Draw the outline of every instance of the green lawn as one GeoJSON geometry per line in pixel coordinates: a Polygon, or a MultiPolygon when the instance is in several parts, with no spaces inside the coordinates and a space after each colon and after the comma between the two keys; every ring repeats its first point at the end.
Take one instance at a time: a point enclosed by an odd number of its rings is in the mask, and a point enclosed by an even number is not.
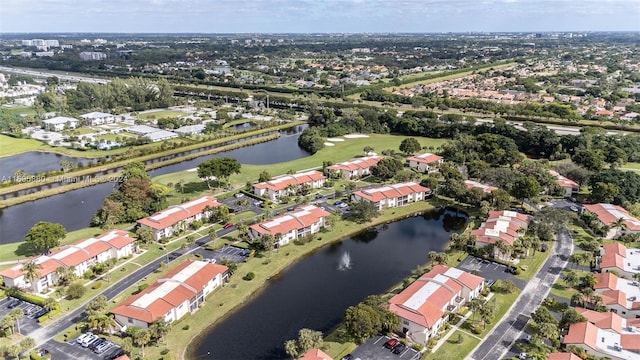
{"type": "MultiPolygon", "coordinates": [[[[561,276],[552,287],[551,294],[561,297],[569,299],[573,296],[572,295],[578,292],[577,290],[569,287],[567,285],[563,279],[565,273],[573,269],[568,268],[562,269],[562,274],[561,276]]],[[[579,278],[583,278],[586,274],[590,273],[585,271],[572,270],[577,274],[579,278]]],[[[571,263],[567,266],[571,267],[571,263]]]]}
{"type": "Polygon", "coordinates": [[[4,157],[18,154],[31,151],[49,151],[53,148],[37,140],[31,139],[19,139],[4,135],[0,135],[0,157],[4,157]]]}
{"type": "Polygon", "coordinates": [[[464,359],[477,345],[481,341],[461,331],[457,330],[448,338],[436,352],[427,354],[421,359],[446,360],[457,360],[464,359]],[[461,335],[463,340],[461,344],[458,343],[458,336],[461,335]]]}
{"type": "MultiPolygon", "coordinates": [[[[486,328],[479,334],[477,334],[478,337],[483,338],[489,333],[490,333],[493,328],[504,316],[517,299],[521,291],[518,288],[514,293],[506,294],[500,293],[496,293],[490,301],[495,301],[496,305],[496,308],[492,323],[487,324],[486,328]]],[[[472,333],[472,324],[477,323],[478,319],[473,317],[473,315],[462,324],[461,328],[470,333],[472,333]]]]}
{"type": "Polygon", "coordinates": [[[349,342],[345,343],[327,341],[323,341],[322,349],[325,353],[333,358],[338,360],[350,353],[357,347],[357,344],[349,342]]]}
{"type": "Polygon", "coordinates": [[[188,115],[187,113],[178,111],[168,110],[158,110],[160,111],[147,112],[143,114],[138,114],[137,117],[141,119],[146,120],[165,118],[173,118],[180,117],[188,115]]]}
{"type": "Polygon", "coordinates": [[[620,168],[623,170],[629,170],[633,171],[640,172],[640,163],[636,163],[630,162],[625,164],[620,168]]]}
{"type": "MultiPolygon", "coordinates": [[[[336,142],[334,146],[326,147],[315,154],[308,157],[281,163],[269,165],[242,165],[241,174],[231,176],[229,181],[233,184],[242,185],[248,182],[255,182],[263,170],[266,170],[273,176],[284,174],[291,170],[299,171],[309,169],[319,169],[322,165],[323,161],[331,161],[336,162],[345,161],[363,155],[363,147],[368,146],[374,147],[374,151],[379,153],[383,150],[388,149],[393,149],[397,150],[402,140],[406,138],[405,136],[400,136],[381,134],[372,134],[367,138],[351,139],[347,139],[343,142],[336,142]]],[[[195,172],[183,171],[164,175],[154,178],[154,182],[164,184],[170,183],[175,184],[182,180],[185,184],[192,183],[201,183],[195,172]]],[[[443,139],[434,139],[417,137],[418,141],[424,146],[437,147],[447,141],[443,139]]]]}
{"type": "Polygon", "coordinates": [[[31,107],[23,106],[21,106],[3,107],[5,106],[1,107],[0,108],[0,112],[4,113],[22,115],[34,115],[36,114],[35,110],[31,107]]]}
{"type": "MultiPolygon", "coordinates": [[[[550,251],[545,252],[537,251],[535,255],[531,255],[525,259],[521,259],[518,265],[521,269],[521,273],[514,276],[518,279],[527,281],[531,279],[539,268],[544,262],[549,255],[550,251]],[[524,267],[528,270],[523,270],[524,267]]],[[[553,244],[550,245],[553,246],[553,244]]]]}

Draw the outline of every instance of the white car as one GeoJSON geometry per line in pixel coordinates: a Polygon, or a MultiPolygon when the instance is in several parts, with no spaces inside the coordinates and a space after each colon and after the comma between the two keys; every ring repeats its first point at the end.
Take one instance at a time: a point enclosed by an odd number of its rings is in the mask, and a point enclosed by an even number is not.
{"type": "Polygon", "coordinates": [[[90,332],[87,332],[82,334],[77,338],[76,343],[80,345],[81,344],[88,338],[93,336],[94,335],[90,332]]]}
{"type": "Polygon", "coordinates": [[[526,353],[520,353],[518,357],[519,359],[524,360],[528,359],[528,354],[526,353]]]}
{"type": "Polygon", "coordinates": [[[578,208],[574,206],[572,206],[571,205],[570,210],[574,212],[578,212],[578,208]]]}

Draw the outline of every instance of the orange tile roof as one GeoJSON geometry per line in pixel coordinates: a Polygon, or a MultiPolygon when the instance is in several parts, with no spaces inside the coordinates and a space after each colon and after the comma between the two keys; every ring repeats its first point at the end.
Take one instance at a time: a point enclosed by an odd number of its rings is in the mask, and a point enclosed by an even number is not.
{"type": "Polygon", "coordinates": [[[476,277],[467,277],[460,274],[465,272],[461,270],[441,265],[435,267],[430,271],[426,273],[400,293],[396,295],[389,300],[389,310],[395,313],[400,317],[411,321],[427,328],[432,328],[437,321],[444,316],[443,308],[455,298],[460,292],[463,286],[472,286],[478,282],[482,283],[483,279],[476,277]]]}
{"type": "Polygon", "coordinates": [[[370,156],[366,157],[358,158],[345,162],[338,163],[327,167],[327,169],[337,171],[354,171],[360,169],[366,169],[376,165],[382,158],[381,156],[370,156]]]}
{"type": "Polygon", "coordinates": [[[356,191],[352,194],[375,203],[382,201],[380,200],[400,197],[419,192],[430,192],[431,190],[415,182],[407,182],[405,183],[401,183],[388,185],[356,191]]]}
{"type": "Polygon", "coordinates": [[[597,332],[598,328],[594,325],[587,321],[576,323],[570,325],[568,334],[563,338],[563,344],[583,344],[595,350],[597,342],[597,332]]]}
{"type": "Polygon", "coordinates": [[[321,350],[319,349],[312,349],[308,351],[298,360],[333,360],[333,358],[332,358],[321,350]]]}
{"type": "Polygon", "coordinates": [[[624,269],[624,257],[620,256],[619,254],[613,253],[606,253],[602,256],[599,264],[600,268],[608,268],[613,267],[621,269],[624,269]]]}
{"type": "Polygon", "coordinates": [[[621,348],[628,351],[636,351],[640,350],[640,334],[624,334],[620,336],[621,339],[620,344],[621,348]]]}
{"type": "Polygon", "coordinates": [[[477,229],[472,230],[471,234],[476,236],[476,242],[492,244],[501,239],[508,245],[513,245],[515,242],[521,235],[518,231],[520,229],[526,229],[531,218],[531,216],[511,211],[490,211],[488,219],[477,229]]]}
{"type": "Polygon", "coordinates": [[[547,360],[582,360],[581,358],[576,355],[572,353],[568,353],[554,352],[555,353],[551,353],[547,354],[547,360]]]}
{"type": "Polygon", "coordinates": [[[584,205],[585,208],[590,212],[595,214],[600,222],[606,225],[610,225],[614,223],[620,218],[624,219],[627,230],[634,231],[640,231],[640,220],[630,215],[626,209],[616,205],[603,203],[596,204],[584,205]]]}
{"type": "Polygon", "coordinates": [[[203,213],[206,207],[216,207],[220,205],[213,196],[204,196],[197,199],[175,206],[170,207],[162,211],[156,213],[150,216],[136,221],[140,224],[159,230],[167,228],[183,220],[190,218],[196,214],[203,213]]]}
{"type": "Polygon", "coordinates": [[[618,242],[611,242],[613,243],[608,243],[602,246],[605,253],[612,253],[617,254],[623,257],[627,257],[627,247],[622,244],[618,242]]]}
{"type": "Polygon", "coordinates": [[[594,289],[617,289],[618,277],[613,274],[614,273],[607,272],[603,273],[595,273],[594,276],[596,283],[594,286],[594,289]]]}
{"type": "Polygon", "coordinates": [[[156,282],[138,294],[130,297],[110,311],[114,314],[150,323],[156,319],[164,316],[173,308],[196,296],[210,280],[227,271],[227,266],[206,263],[199,261],[187,260],[156,282]]]}
{"type": "Polygon", "coordinates": [[[58,248],[48,255],[42,255],[37,257],[33,257],[0,272],[1,276],[13,279],[22,276],[22,267],[24,263],[34,261],[40,265],[39,274],[43,277],[54,272],[58,267],[67,266],[76,266],[87,260],[109,250],[111,247],[120,248],[135,241],[135,239],[128,237],[128,232],[121,230],[111,230],[100,235],[94,238],[84,239],[68,245],[58,248]]]}
{"type": "Polygon", "coordinates": [[[443,159],[443,157],[433,154],[429,153],[425,153],[423,154],[418,154],[414,156],[407,158],[407,161],[414,161],[420,163],[424,163],[428,164],[432,163],[437,162],[443,159]]]}
{"type": "Polygon", "coordinates": [[[576,312],[585,317],[587,321],[593,324],[597,327],[601,329],[605,329],[612,330],[618,333],[622,333],[622,328],[623,318],[615,313],[609,312],[599,312],[578,307],[575,307],[576,312]]]}
{"type": "Polygon", "coordinates": [[[498,189],[497,187],[492,186],[480,183],[475,181],[469,180],[465,180],[465,184],[468,189],[477,188],[478,188],[482,189],[485,193],[489,193],[498,189]]]}
{"type": "Polygon", "coordinates": [[[284,175],[276,177],[269,181],[260,183],[253,184],[253,187],[260,189],[268,189],[274,191],[278,191],[286,189],[290,185],[296,186],[311,182],[318,181],[326,179],[326,178],[323,174],[319,172],[314,170],[312,171],[290,175],[284,175]]]}
{"type": "Polygon", "coordinates": [[[579,189],[579,184],[578,184],[574,181],[561,175],[555,171],[551,170],[549,170],[549,172],[552,176],[556,178],[556,182],[559,186],[564,188],[579,189]]]}
{"type": "Polygon", "coordinates": [[[312,205],[307,205],[309,206],[299,207],[294,211],[271,219],[257,224],[251,225],[250,228],[263,235],[269,234],[272,235],[280,234],[284,235],[291,231],[304,228],[318,222],[321,218],[329,216],[330,213],[322,209],[312,205]]]}

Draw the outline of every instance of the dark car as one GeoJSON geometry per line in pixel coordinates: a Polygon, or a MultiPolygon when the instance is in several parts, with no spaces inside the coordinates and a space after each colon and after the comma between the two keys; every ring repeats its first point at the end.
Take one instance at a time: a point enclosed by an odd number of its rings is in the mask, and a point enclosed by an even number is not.
{"type": "Polygon", "coordinates": [[[251,252],[251,250],[249,249],[244,249],[240,251],[239,255],[242,256],[248,256],[251,252]]]}
{"type": "Polygon", "coordinates": [[[401,354],[407,347],[406,345],[402,343],[399,343],[393,348],[392,352],[395,354],[401,354]]]}
{"type": "Polygon", "coordinates": [[[390,339],[383,345],[385,348],[392,349],[398,345],[399,341],[396,339],[390,339]]]}
{"type": "Polygon", "coordinates": [[[320,199],[324,197],[322,194],[316,194],[315,198],[318,199],[320,199]]]}
{"type": "Polygon", "coordinates": [[[113,360],[123,355],[124,355],[124,351],[120,348],[115,349],[117,350],[113,350],[107,354],[102,358],[105,360],[113,360]]]}
{"type": "Polygon", "coordinates": [[[7,308],[10,309],[16,308],[18,306],[22,303],[22,301],[18,299],[14,299],[8,304],[7,308]]]}
{"type": "Polygon", "coordinates": [[[48,311],[44,309],[41,310],[37,312],[33,315],[33,318],[36,319],[48,313],[48,311]]]}
{"type": "Polygon", "coordinates": [[[234,226],[235,225],[231,223],[227,223],[227,224],[223,226],[223,229],[228,229],[234,226]]]}
{"type": "Polygon", "coordinates": [[[341,360],[353,360],[353,356],[352,354],[348,354],[344,356],[341,360]]]}

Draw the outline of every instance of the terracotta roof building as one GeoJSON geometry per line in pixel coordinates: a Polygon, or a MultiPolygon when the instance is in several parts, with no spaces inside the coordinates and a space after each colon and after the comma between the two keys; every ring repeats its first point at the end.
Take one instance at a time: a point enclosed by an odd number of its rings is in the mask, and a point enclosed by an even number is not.
{"type": "Polygon", "coordinates": [[[258,239],[267,234],[275,237],[278,242],[278,246],[286,245],[291,241],[319,232],[325,225],[325,218],[331,214],[321,208],[311,205],[307,205],[296,209],[296,210],[249,227],[250,235],[253,239],[258,239]]]}
{"type": "Polygon", "coordinates": [[[428,188],[424,187],[415,182],[406,182],[361,190],[355,191],[351,197],[352,201],[366,201],[375,204],[378,210],[403,206],[415,202],[425,200],[433,192],[428,188]]]}
{"type": "Polygon", "coordinates": [[[115,316],[116,320],[123,330],[130,326],[146,329],[155,319],[164,318],[168,323],[179,319],[185,315],[196,311],[210,293],[222,284],[226,276],[227,267],[222,265],[208,263],[203,261],[187,260],[153,284],[141,292],[130,297],[111,311],[115,316]]]}
{"type": "Polygon", "coordinates": [[[595,273],[596,284],[594,285],[594,289],[602,298],[605,305],[610,311],[615,313],[624,318],[633,318],[640,317],[640,284],[638,281],[621,278],[609,272],[595,273]]]}
{"type": "Polygon", "coordinates": [[[301,360],[334,360],[331,357],[321,350],[319,349],[311,349],[304,354],[298,359],[301,360]]]}
{"type": "Polygon", "coordinates": [[[443,157],[434,154],[428,153],[423,153],[425,154],[420,154],[407,158],[407,161],[410,168],[414,168],[421,172],[434,172],[438,164],[443,164],[443,157]]]}
{"type": "Polygon", "coordinates": [[[637,329],[639,319],[624,319],[614,313],[608,312],[602,313],[586,309],[576,308],[576,311],[588,320],[570,325],[568,333],[562,338],[562,343],[566,345],[573,345],[584,349],[589,355],[599,357],[606,357],[617,360],[640,360],[640,333],[637,329]]]}
{"type": "Polygon", "coordinates": [[[640,232],[640,220],[629,214],[628,211],[621,207],[616,205],[604,203],[599,204],[585,205],[583,209],[596,215],[597,219],[603,224],[611,227],[606,236],[607,240],[622,234],[629,233],[636,233],[640,232]],[[620,219],[622,219],[624,226],[622,227],[616,226],[616,222],[620,219]]]}
{"type": "Polygon", "coordinates": [[[575,193],[579,192],[580,188],[578,183],[561,175],[557,172],[549,169],[549,172],[556,180],[557,185],[564,189],[564,196],[568,198],[572,197],[575,193]]]}
{"type": "Polygon", "coordinates": [[[582,360],[581,358],[576,355],[572,353],[556,352],[552,353],[547,354],[547,360],[582,360]]]}
{"type": "Polygon", "coordinates": [[[14,286],[26,290],[34,290],[39,293],[45,289],[56,285],[59,279],[55,271],[60,267],[71,268],[76,276],[80,277],[93,266],[113,258],[119,259],[133,254],[135,239],[129,237],[128,232],[121,230],[111,230],[93,238],[85,239],[69,245],[62,246],[49,254],[28,259],[5,270],[0,273],[3,278],[5,286],[14,286]],[[22,270],[24,263],[34,262],[39,265],[40,278],[32,285],[25,279],[22,270]]]}
{"type": "Polygon", "coordinates": [[[445,324],[448,314],[457,312],[465,303],[477,297],[484,285],[484,279],[458,269],[442,265],[436,265],[431,271],[427,272],[401,292],[389,300],[389,310],[400,316],[401,322],[399,330],[414,342],[425,344],[429,338],[436,334],[439,328],[445,324]]]}
{"type": "Polygon", "coordinates": [[[313,189],[321,188],[325,185],[326,177],[320,172],[314,170],[312,171],[305,172],[289,175],[284,175],[276,177],[268,181],[259,183],[253,184],[253,190],[256,195],[268,198],[272,200],[276,200],[281,196],[286,196],[293,195],[304,185],[306,185],[313,189]]]}
{"type": "Polygon", "coordinates": [[[596,267],[602,272],[609,272],[615,270],[619,276],[630,278],[633,278],[634,274],[640,273],[640,250],[636,249],[628,249],[622,244],[618,242],[612,242],[604,245],[600,250],[600,255],[596,259],[596,267]]]}
{"type": "Polygon", "coordinates": [[[186,229],[189,223],[197,220],[200,221],[210,216],[210,212],[206,209],[218,207],[220,205],[213,196],[204,196],[179,205],[173,206],[137,221],[140,226],[150,228],[156,241],[166,237],[170,237],[176,233],[186,229]]]}
{"type": "MultiPolygon", "coordinates": [[[[512,211],[490,211],[488,218],[479,228],[471,231],[471,235],[476,235],[476,241],[475,245],[478,247],[483,247],[491,244],[495,244],[498,240],[502,240],[506,245],[513,245],[524,233],[527,229],[532,217],[528,215],[512,211]]],[[[506,260],[505,255],[500,253],[499,249],[494,249],[494,256],[506,260]]]]}
{"type": "Polygon", "coordinates": [[[477,188],[481,189],[486,193],[490,193],[498,189],[497,187],[492,186],[480,183],[476,181],[469,180],[465,180],[464,182],[468,189],[477,188]]]}
{"type": "Polygon", "coordinates": [[[332,165],[326,167],[325,171],[332,172],[339,174],[345,179],[348,180],[365,176],[370,175],[370,168],[376,165],[382,158],[381,156],[374,155],[376,156],[370,156],[359,158],[354,159],[346,162],[343,162],[332,165]]]}

